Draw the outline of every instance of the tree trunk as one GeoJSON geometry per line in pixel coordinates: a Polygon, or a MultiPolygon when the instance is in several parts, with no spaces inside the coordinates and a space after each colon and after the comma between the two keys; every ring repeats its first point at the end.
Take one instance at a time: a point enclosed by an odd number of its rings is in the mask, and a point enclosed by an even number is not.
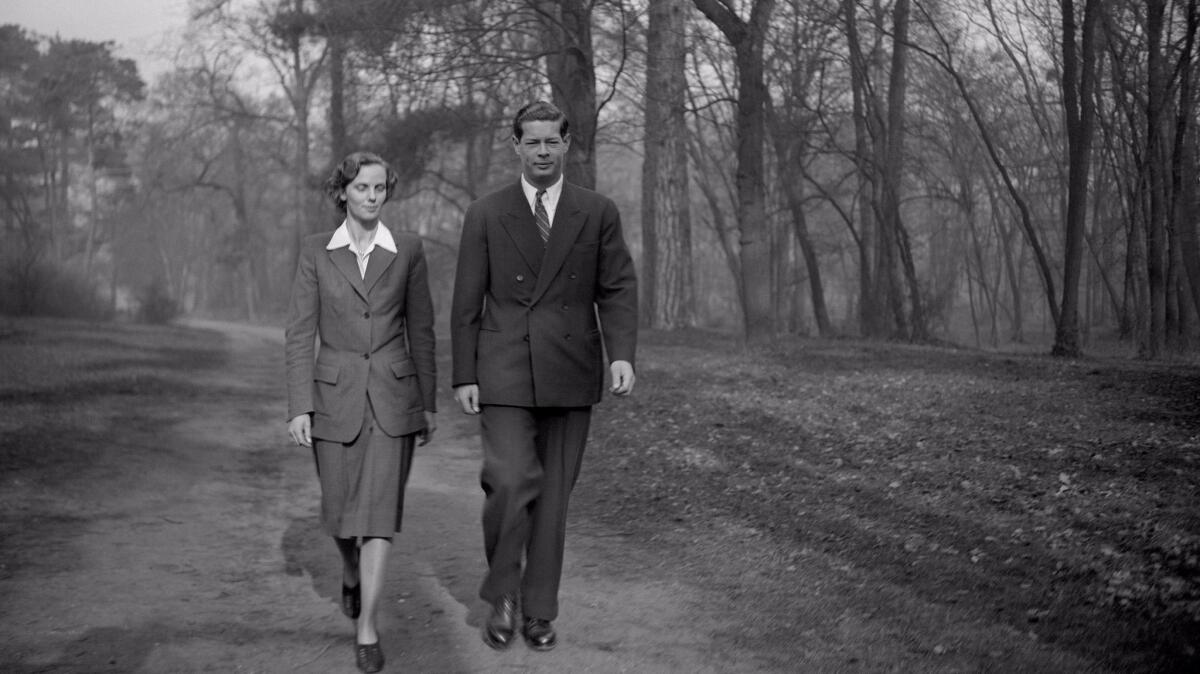
{"type": "Polygon", "coordinates": [[[335,31],[328,36],[329,58],[329,79],[330,91],[329,106],[330,160],[331,164],[338,162],[349,153],[345,113],[345,37],[340,33],[335,31]]]}
{"type": "Polygon", "coordinates": [[[858,251],[859,273],[859,298],[858,317],[861,335],[868,337],[881,337],[885,330],[878,309],[872,263],[876,241],[876,228],[872,195],[874,190],[874,166],[870,159],[871,154],[870,147],[871,139],[869,121],[866,113],[867,67],[858,33],[855,0],[843,0],[842,9],[848,45],[853,109],[852,114],[855,137],[856,195],[859,223],[858,251]]]}
{"type": "Polygon", "coordinates": [[[72,247],[69,240],[72,229],[73,210],[69,197],[71,185],[70,162],[70,132],[64,129],[60,135],[60,141],[58,149],[58,174],[57,192],[54,199],[57,218],[53,226],[56,230],[57,235],[53,237],[56,253],[55,261],[59,263],[65,262],[72,252],[72,247]]]}
{"type": "Polygon", "coordinates": [[[1062,13],[1063,69],[1062,85],[1066,120],[1068,162],[1068,183],[1065,219],[1063,292],[1052,355],[1074,358],[1081,354],[1078,317],[1079,289],[1088,198],[1088,179],[1091,160],[1091,146],[1094,122],[1095,42],[1094,35],[1099,12],[1099,0],[1085,0],[1080,44],[1077,49],[1074,0],[1061,0],[1062,13]]]}
{"type": "Polygon", "coordinates": [[[766,216],[763,157],[765,129],[764,115],[767,92],[764,77],[763,51],[767,26],[774,7],[774,0],[755,0],[752,5],[750,21],[743,21],[726,5],[716,0],[693,0],[702,13],[721,30],[734,48],[739,84],[736,115],[738,135],[736,185],[742,283],[742,301],[745,339],[750,343],[765,342],[772,334],[770,286],[770,239],[766,216]]]}
{"type": "Polygon", "coordinates": [[[88,228],[86,237],[84,278],[90,280],[93,261],[97,244],[99,199],[98,194],[98,179],[96,173],[96,165],[97,161],[95,143],[95,111],[93,106],[89,105],[86,136],[87,178],[87,184],[89,199],[88,228]]]}
{"type": "MultiPolygon", "coordinates": [[[[999,288],[993,288],[989,282],[984,253],[984,246],[978,231],[978,225],[973,208],[966,219],[971,240],[967,262],[964,266],[968,282],[972,283],[971,267],[973,262],[977,278],[974,284],[979,287],[980,303],[988,311],[991,343],[994,348],[998,344],[998,302],[996,298],[999,288]]],[[[980,346],[980,340],[977,313],[975,306],[974,293],[969,286],[968,295],[971,302],[971,315],[975,333],[976,345],[980,346]]]]}
{"type": "Polygon", "coordinates": [[[230,149],[235,178],[232,185],[230,194],[242,249],[238,253],[239,260],[238,269],[244,276],[242,283],[244,287],[245,315],[250,321],[257,321],[259,317],[259,298],[270,296],[265,265],[259,264],[254,251],[262,250],[264,244],[254,231],[250,216],[249,201],[245,186],[249,184],[247,159],[245,155],[242,134],[245,122],[241,119],[236,119],[232,129],[230,149]]]}
{"type": "Polygon", "coordinates": [[[1195,153],[1196,133],[1194,128],[1188,132],[1188,137],[1178,149],[1181,155],[1179,171],[1180,175],[1180,184],[1174,208],[1174,225],[1179,233],[1179,243],[1192,303],[1197,312],[1200,313],[1200,236],[1198,236],[1195,215],[1200,204],[1197,198],[1196,184],[1197,180],[1197,158],[1195,153]]]}
{"type": "Polygon", "coordinates": [[[1175,134],[1172,169],[1172,191],[1173,199],[1172,218],[1173,228],[1178,234],[1181,261],[1185,269],[1190,299],[1197,314],[1200,314],[1200,241],[1194,216],[1197,203],[1196,199],[1197,159],[1195,151],[1196,139],[1196,129],[1192,122],[1196,106],[1193,79],[1197,29],[1200,25],[1200,12],[1195,1],[1187,5],[1187,25],[1185,42],[1180,55],[1179,98],[1176,110],[1175,134]]]}
{"type": "Polygon", "coordinates": [[[542,4],[546,11],[545,27],[555,48],[546,58],[553,101],[565,114],[570,123],[571,142],[564,170],[566,180],[593,190],[596,184],[595,140],[598,114],[591,28],[592,2],[585,0],[560,0],[556,2],[542,4]]]}
{"type": "Polygon", "coordinates": [[[824,337],[831,336],[833,332],[825,302],[823,284],[817,255],[809,233],[804,204],[804,182],[797,177],[803,170],[803,160],[804,132],[784,127],[773,107],[768,104],[767,109],[773,144],[779,164],[778,176],[780,189],[785,196],[792,223],[792,233],[804,259],[809,281],[810,298],[819,334],[824,337]]]}
{"type": "MultiPolygon", "coordinates": [[[[730,234],[731,226],[727,226],[725,220],[725,212],[722,206],[721,200],[713,186],[701,177],[697,181],[697,187],[707,206],[712,219],[711,227],[721,246],[723,257],[734,281],[739,299],[744,295],[742,285],[744,278],[741,272],[741,262],[730,234]]],[[[695,151],[693,145],[691,151],[695,151]]]]}
{"type": "Polygon", "coordinates": [[[880,279],[888,278],[888,293],[899,338],[926,340],[923,310],[908,240],[900,213],[905,131],[904,108],[907,83],[907,39],[911,0],[897,0],[894,7],[892,50],[892,58],[887,99],[887,125],[882,166],[882,185],[881,222],[886,233],[879,243],[881,250],[886,246],[889,250],[881,258],[880,279]],[[899,286],[895,276],[898,262],[902,264],[909,291],[910,314],[905,315],[899,286]]]}
{"type": "Polygon", "coordinates": [[[642,204],[643,263],[641,282],[643,290],[643,323],[650,327],[667,329],[691,326],[695,323],[695,287],[692,262],[685,112],[686,90],[685,69],[687,0],[651,0],[649,11],[645,131],[642,204]]]}
{"type": "Polygon", "coordinates": [[[1146,256],[1149,299],[1148,331],[1140,348],[1142,355],[1148,358],[1158,358],[1164,350],[1166,333],[1167,276],[1167,253],[1165,219],[1166,213],[1165,176],[1167,161],[1165,144],[1166,100],[1168,95],[1167,76],[1161,42],[1164,28],[1165,0],[1146,0],[1147,73],[1148,81],[1146,104],[1146,153],[1143,176],[1145,196],[1149,199],[1146,222],[1146,256]]]}
{"type": "MultiPolygon", "coordinates": [[[[1145,346],[1148,342],[1149,330],[1149,315],[1150,293],[1147,270],[1146,227],[1133,219],[1126,231],[1126,247],[1127,251],[1126,264],[1126,284],[1127,300],[1132,306],[1131,332],[1138,349],[1139,355],[1145,356],[1145,346]]],[[[1127,197],[1131,203],[1136,203],[1141,190],[1133,189],[1127,197]]]]}
{"type": "Polygon", "coordinates": [[[817,255],[809,233],[806,215],[803,208],[803,183],[794,179],[788,182],[788,195],[789,209],[792,215],[793,233],[800,248],[808,275],[810,298],[819,336],[826,337],[834,336],[834,332],[829,318],[824,296],[824,288],[817,255]]]}

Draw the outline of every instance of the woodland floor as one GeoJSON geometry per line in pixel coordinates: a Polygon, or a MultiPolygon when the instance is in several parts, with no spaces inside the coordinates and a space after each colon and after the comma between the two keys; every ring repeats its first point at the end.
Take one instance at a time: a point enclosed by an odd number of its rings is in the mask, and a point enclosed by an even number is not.
{"type": "MultiPolygon", "coordinates": [[[[745,615],[745,629],[722,637],[786,663],[840,639],[841,623],[886,615],[914,652],[938,655],[947,670],[1014,671],[1096,668],[1117,671],[1200,671],[1200,368],[1111,358],[1080,360],[852,341],[790,340],[746,353],[720,335],[649,333],[641,350],[636,399],[605,405],[593,430],[588,476],[575,510],[622,528],[638,539],[702,551],[672,557],[673,572],[726,587],[745,615]],[[979,635],[997,629],[1087,659],[1073,665],[999,647],[979,635]],[[940,611],[945,622],[915,625],[914,617],[940,611]]],[[[863,657],[847,644],[846,666],[863,657]]]]}
{"type": "MultiPolygon", "coordinates": [[[[1200,672],[1200,367],[1109,358],[1077,360],[841,340],[790,339],[748,352],[719,334],[648,332],[642,338],[635,395],[597,406],[583,472],[573,500],[558,650],[493,654],[479,643],[476,428],[442,399],[438,436],[416,463],[385,623],[389,661],[411,671],[660,672],[1200,672]]],[[[331,549],[317,531],[312,466],[282,438],[282,359],[277,343],[233,340],[210,331],[0,318],[0,671],[352,671],[347,626],[335,607],[337,572],[331,549]]]]}

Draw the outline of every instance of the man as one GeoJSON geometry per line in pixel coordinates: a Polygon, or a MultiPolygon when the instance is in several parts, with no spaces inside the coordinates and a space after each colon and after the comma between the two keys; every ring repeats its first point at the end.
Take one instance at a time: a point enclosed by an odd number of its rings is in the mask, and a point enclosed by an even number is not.
{"type": "Polygon", "coordinates": [[[578,475],[589,426],[591,406],[600,401],[604,384],[604,351],[611,361],[611,392],[622,397],[633,391],[637,322],[636,276],[615,205],[607,197],[563,181],[563,167],[570,141],[567,119],[558,108],[540,100],[519,110],[512,123],[512,144],[522,166],[521,180],[472,203],[465,215],[452,306],[453,383],[456,400],[467,414],[480,414],[483,451],[481,482],[485,495],[483,526],[488,570],[479,594],[492,608],[483,630],[483,641],[499,651],[509,646],[516,630],[517,599],[523,616],[522,635],[534,650],[550,650],[557,644],[555,631],[569,495],[578,475]]]}

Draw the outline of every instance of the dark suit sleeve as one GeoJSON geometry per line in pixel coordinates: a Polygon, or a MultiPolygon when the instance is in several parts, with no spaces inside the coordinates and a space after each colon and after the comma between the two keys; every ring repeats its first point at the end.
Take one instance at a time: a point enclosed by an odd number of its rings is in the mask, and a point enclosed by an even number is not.
{"type": "Polygon", "coordinates": [[[320,305],[317,275],[312,246],[302,245],[292,289],[285,335],[285,354],[288,396],[288,419],[313,412],[313,382],[315,351],[315,342],[320,305]]]}
{"type": "Polygon", "coordinates": [[[486,233],[484,225],[484,215],[477,202],[469,207],[465,216],[460,243],[451,311],[452,369],[452,387],[477,383],[476,358],[479,331],[489,271],[486,233]]]}
{"type": "Polygon", "coordinates": [[[638,321],[638,302],[636,274],[633,262],[623,236],[619,213],[614,203],[606,198],[601,223],[601,237],[597,273],[595,302],[601,326],[606,351],[610,361],[623,360],[635,365],[638,321]]]}
{"type": "Polygon", "coordinates": [[[405,323],[410,353],[415,364],[424,407],[427,412],[436,412],[436,373],[434,319],[435,314],[428,279],[427,264],[422,245],[418,240],[408,268],[406,307],[405,323]]]}

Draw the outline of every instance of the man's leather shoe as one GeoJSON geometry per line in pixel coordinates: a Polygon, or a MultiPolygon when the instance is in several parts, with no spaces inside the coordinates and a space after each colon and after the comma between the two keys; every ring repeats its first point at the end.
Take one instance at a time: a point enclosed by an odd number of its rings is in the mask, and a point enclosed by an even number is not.
{"type": "Polygon", "coordinates": [[[547,651],[553,649],[556,644],[556,633],[550,621],[537,618],[526,618],[524,623],[523,634],[528,647],[537,651],[547,651]]]}
{"type": "Polygon", "coordinates": [[[356,644],[356,665],[360,671],[370,674],[381,671],[385,661],[384,655],[379,642],[371,644],[356,644]]]}
{"type": "Polygon", "coordinates": [[[491,613],[484,625],[483,634],[483,642],[495,650],[504,650],[510,645],[515,631],[516,614],[516,604],[514,598],[509,596],[503,596],[493,604],[491,613]]]}

